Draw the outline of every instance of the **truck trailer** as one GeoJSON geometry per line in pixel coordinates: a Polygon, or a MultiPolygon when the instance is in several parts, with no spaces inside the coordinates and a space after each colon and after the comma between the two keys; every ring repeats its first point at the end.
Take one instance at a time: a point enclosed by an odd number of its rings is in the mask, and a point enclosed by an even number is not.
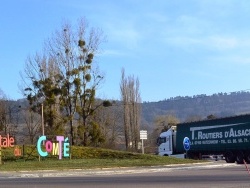
{"type": "Polygon", "coordinates": [[[165,156],[172,156],[180,154],[185,154],[186,158],[197,159],[201,159],[205,155],[220,155],[224,157],[227,163],[231,163],[238,162],[236,163],[241,164],[245,161],[250,164],[250,114],[245,114],[247,115],[242,115],[222,118],[198,121],[192,122],[180,123],[166,131],[161,133],[157,140],[158,148],[158,155],[165,156]]]}

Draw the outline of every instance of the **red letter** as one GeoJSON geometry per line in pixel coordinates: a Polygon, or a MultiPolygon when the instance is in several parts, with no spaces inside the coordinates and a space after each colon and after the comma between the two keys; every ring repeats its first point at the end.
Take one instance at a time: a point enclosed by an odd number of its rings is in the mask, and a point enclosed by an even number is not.
{"type": "Polygon", "coordinates": [[[52,146],[52,142],[48,140],[45,145],[46,150],[47,152],[51,152],[53,147],[52,146]]]}
{"type": "Polygon", "coordinates": [[[11,137],[9,139],[9,145],[10,147],[14,147],[14,139],[15,138],[11,137]]]}

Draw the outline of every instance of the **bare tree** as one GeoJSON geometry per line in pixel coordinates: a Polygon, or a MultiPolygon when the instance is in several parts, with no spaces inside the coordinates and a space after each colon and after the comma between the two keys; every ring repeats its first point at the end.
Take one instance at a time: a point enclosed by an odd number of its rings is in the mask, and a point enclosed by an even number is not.
{"type": "Polygon", "coordinates": [[[93,117],[95,122],[98,123],[99,126],[102,133],[103,139],[104,137],[103,143],[100,143],[102,147],[113,149],[117,148],[120,143],[120,140],[122,136],[122,129],[120,125],[122,121],[121,114],[122,116],[121,106],[113,102],[112,106],[108,108],[102,107],[98,108],[98,109],[93,117]]]}
{"type": "Polygon", "coordinates": [[[63,131],[65,125],[69,125],[69,129],[64,130],[71,135],[71,141],[74,145],[74,138],[79,135],[82,139],[82,144],[87,146],[88,140],[89,123],[88,118],[93,115],[94,111],[104,104],[97,104],[95,101],[95,94],[97,89],[103,78],[102,74],[98,71],[98,67],[94,65],[93,61],[96,54],[99,53],[99,46],[105,39],[101,30],[97,28],[89,28],[86,19],[80,19],[76,26],[71,25],[69,22],[65,22],[60,29],[53,34],[51,38],[46,41],[45,46],[44,55],[42,57],[38,55],[31,59],[29,58],[26,65],[25,73],[31,81],[31,85],[26,88],[28,100],[31,102],[38,101],[43,99],[45,110],[45,121],[51,130],[63,131]],[[78,122],[78,135],[75,134],[74,127],[74,122],[78,122]],[[78,119],[74,121],[76,112],[78,119]]]}
{"type": "Polygon", "coordinates": [[[135,151],[138,147],[139,137],[139,132],[141,121],[141,101],[139,89],[139,78],[135,79],[134,76],[125,77],[125,71],[126,70],[122,69],[122,76],[120,86],[121,95],[121,99],[123,103],[124,117],[124,129],[125,145],[127,149],[131,146],[135,151]]]}
{"type": "Polygon", "coordinates": [[[17,132],[17,128],[20,120],[18,115],[19,109],[19,107],[15,105],[14,105],[13,101],[7,99],[7,98],[3,91],[0,88],[0,131],[3,131],[5,135],[6,134],[9,134],[13,136],[15,136],[17,132]]]}
{"type": "Polygon", "coordinates": [[[154,121],[154,125],[155,127],[149,135],[147,141],[148,150],[152,150],[149,152],[157,152],[157,147],[156,143],[157,139],[158,138],[160,133],[166,131],[172,126],[174,126],[179,123],[179,119],[174,115],[173,114],[170,114],[166,115],[160,115],[155,117],[154,121]]]}
{"type": "Polygon", "coordinates": [[[125,77],[125,71],[126,70],[122,69],[122,76],[120,85],[121,95],[122,98],[121,99],[123,103],[123,120],[124,130],[125,146],[127,150],[129,147],[130,141],[131,139],[129,133],[129,106],[128,101],[129,103],[128,95],[128,91],[127,87],[128,87],[127,79],[125,77]]]}
{"type": "Polygon", "coordinates": [[[0,89],[0,130],[3,130],[6,125],[7,118],[6,115],[6,97],[3,91],[0,89]]]}
{"type": "Polygon", "coordinates": [[[61,125],[60,111],[60,107],[58,103],[59,85],[60,76],[59,75],[59,69],[57,64],[53,57],[49,56],[44,53],[44,55],[40,55],[37,53],[34,57],[28,56],[25,66],[24,73],[20,75],[22,76],[24,85],[23,91],[28,100],[32,110],[37,113],[41,115],[42,109],[42,103],[43,105],[44,119],[44,123],[47,125],[46,134],[60,134],[64,131],[61,125]]]}
{"type": "Polygon", "coordinates": [[[156,127],[157,134],[160,134],[158,133],[166,131],[170,128],[178,123],[179,123],[178,117],[177,119],[176,116],[169,114],[167,115],[161,115],[156,117],[154,121],[154,123],[156,127]]]}
{"type": "Polygon", "coordinates": [[[24,134],[23,138],[25,142],[31,144],[35,144],[35,140],[41,133],[41,116],[40,118],[39,114],[35,113],[30,109],[26,109],[22,110],[22,115],[24,122],[24,126],[23,130],[24,134]]]}

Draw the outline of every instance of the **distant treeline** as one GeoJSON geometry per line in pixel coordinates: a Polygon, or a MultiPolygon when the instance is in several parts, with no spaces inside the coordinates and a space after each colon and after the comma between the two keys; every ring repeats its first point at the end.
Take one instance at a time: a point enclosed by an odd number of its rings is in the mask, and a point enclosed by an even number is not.
{"type": "Polygon", "coordinates": [[[181,96],[173,97],[157,102],[144,102],[142,105],[142,110],[144,121],[143,123],[152,124],[156,116],[165,115],[171,114],[176,116],[181,122],[200,119],[205,119],[207,116],[212,115],[219,118],[220,117],[231,116],[250,113],[250,92],[241,91],[239,92],[223,93],[219,93],[209,96],[205,94],[190,96],[181,96]]]}
{"type": "MultiPolygon", "coordinates": [[[[181,122],[206,119],[206,118],[211,115],[218,118],[222,117],[231,116],[250,113],[250,92],[240,91],[242,92],[220,93],[214,94],[209,96],[205,94],[196,95],[192,96],[179,96],[173,97],[156,102],[142,102],[142,128],[147,127],[153,128],[154,120],[157,116],[166,115],[173,115],[177,117],[181,122]]],[[[15,109],[13,115],[14,116],[18,116],[19,110],[28,106],[28,101],[24,99],[16,101],[8,101],[12,109],[15,109]]],[[[113,105],[117,108],[121,108],[122,104],[118,101],[113,105]]],[[[19,120],[19,124],[23,121],[19,120]]],[[[116,111],[118,112],[123,109],[121,109],[116,111]]],[[[122,124],[118,126],[122,127],[122,124]]]]}

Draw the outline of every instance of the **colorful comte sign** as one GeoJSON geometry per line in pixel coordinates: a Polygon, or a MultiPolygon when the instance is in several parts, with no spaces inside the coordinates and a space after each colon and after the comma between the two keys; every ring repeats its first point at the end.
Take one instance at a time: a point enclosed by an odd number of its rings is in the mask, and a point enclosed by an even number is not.
{"type": "Polygon", "coordinates": [[[61,158],[62,160],[62,156],[65,157],[69,157],[69,142],[68,137],[64,139],[64,136],[56,136],[56,141],[58,142],[53,142],[49,140],[48,141],[46,136],[42,136],[38,139],[37,144],[37,149],[40,156],[44,157],[48,156],[48,153],[50,153],[53,155],[58,155],[60,160],[61,158]],[[42,146],[42,145],[46,146],[45,147],[45,151],[43,151],[42,146]],[[45,143],[45,145],[43,144],[44,143],[45,143]]]}

